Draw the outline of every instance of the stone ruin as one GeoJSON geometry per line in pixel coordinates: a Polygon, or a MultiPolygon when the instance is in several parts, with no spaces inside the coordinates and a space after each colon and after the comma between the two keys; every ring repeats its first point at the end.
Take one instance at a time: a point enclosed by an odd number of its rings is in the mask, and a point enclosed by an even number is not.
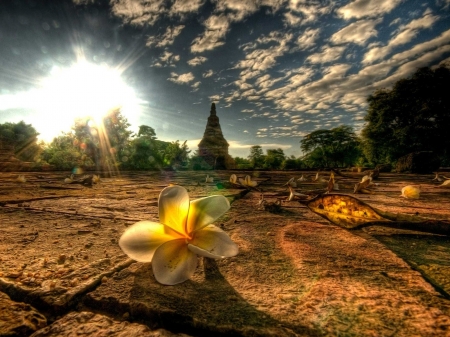
{"type": "Polygon", "coordinates": [[[230,169],[234,168],[234,161],[228,152],[229,144],[225,139],[222,132],[218,116],[217,118],[215,103],[212,103],[211,108],[210,115],[208,118],[204,134],[202,139],[198,145],[199,151],[199,157],[203,158],[206,163],[214,169],[230,169]]]}

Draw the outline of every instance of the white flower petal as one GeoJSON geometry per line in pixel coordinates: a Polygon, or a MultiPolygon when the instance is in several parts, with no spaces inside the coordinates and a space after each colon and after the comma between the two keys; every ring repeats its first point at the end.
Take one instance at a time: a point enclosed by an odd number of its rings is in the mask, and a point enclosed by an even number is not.
{"type": "Polygon", "coordinates": [[[201,230],[197,231],[194,238],[190,242],[188,248],[193,252],[198,255],[211,258],[219,258],[230,257],[234,256],[238,254],[238,247],[230,238],[226,232],[217,227],[213,225],[209,225],[201,230]]]}
{"type": "Polygon", "coordinates": [[[159,197],[159,218],[161,223],[172,228],[173,229],[182,234],[186,234],[186,222],[188,214],[189,208],[189,197],[188,193],[186,189],[180,186],[171,186],[162,190],[159,197]]]}
{"type": "Polygon", "coordinates": [[[119,245],[125,254],[126,254],[133,259],[140,262],[151,262],[155,251],[162,244],[166,242],[181,237],[169,228],[159,223],[148,221],[140,221],[127,228],[119,240],[119,245]]]}
{"type": "Polygon", "coordinates": [[[229,201],[223,196],[219,195],[211,196],[194,200],[190,204],[189,212],[187,222],[186,230],[189,234],[195,231],[199,230],[208,225],[211,224],[227,211],[230,207],[229,201]]]}
{"type": "Polygon", "coordinates": [[[185,239],[180,239],[167,242],[159,247],[155,253],[152,262],[152,267],[155,278],[159,282],[166,285],[174,285],[188,280],[194,274],[197,264],[197,256],[188,249],[185,239]]]}

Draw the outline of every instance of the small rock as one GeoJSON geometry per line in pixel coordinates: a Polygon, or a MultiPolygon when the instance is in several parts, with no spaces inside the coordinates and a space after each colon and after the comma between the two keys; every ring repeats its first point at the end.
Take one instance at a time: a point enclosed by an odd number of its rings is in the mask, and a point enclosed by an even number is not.
{"type": "Polygon", "coordinates": [[[66,260],[66,255],[64,254],[60,254],[57,261],[58,264],[64,264],[66,260]]]}

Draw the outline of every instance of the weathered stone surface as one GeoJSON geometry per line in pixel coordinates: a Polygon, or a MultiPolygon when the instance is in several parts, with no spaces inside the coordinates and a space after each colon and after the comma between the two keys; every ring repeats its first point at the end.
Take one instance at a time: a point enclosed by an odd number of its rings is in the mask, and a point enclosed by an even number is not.
{"type": "Polygon", "coordinates": [[[0,292],[0,336],[27,336],[37,330],[44,328],[47,324],[47,319],[34,308],[28,304],[13,301],[4,293],[0,292]]]}
{"type": "Polygon", "coordinates": [[[118,321],[103,315],[90,312],[72,312],[45,328],[34,333],[29,337],[67,337],[83,335],[86,336],[99,336],[122,337],[189,337],[188,335],[180,333],[172,333],[163,329],[151,330],[146,326],[141,324],[133,323],[126,321],[118,321]]]}
{"type": "MultiPolygon", "coordinates": [[[[112,323],[112,317],[124,317],[131,322],[143,324],[152,329],[160,329],[197,336],[216,336],[233,334],[239,336],[347,335],[352,336],[389,335],[404,336],[417,335],[448,336],[449,330],[450,301],[439,294],[431,284],[449,299],[450,262],[448,258],[450,246],[448,238],[380,227],[370,227],[356,231],[348,231],[335,226],[295,201],[287,202],[288,190],[285,185],[289,179],[304,176],[315,177],[315,172],[253,172],[253,178],[261,184],[250,192],[227,183],[232,173],[242,178],[251,172],[172,172],[133,172],[105,178],[91,188],[63,184],[68,173],[29,173],[25,184],[15,183],[16,173],[0,173],[0,289],[17,299],[50,312],[49,319],[61,316],[55,323],[67,322],[67,335],[76,335],[77,310],[101,312],[112,323]],[[126,227],[139,220],[158,220],[157,198],[161,190],[170,184],[186,186],[192,199],[214,194],[224,194],[232,203],[231,208],[216,224],[225,230],[240,247],[240,255],[219,261],[203,260],[192,280],[173,287],[162,286],[154,280],[150,264],[134,263],[122,254],[117,242],[126,227]],[[278,208],[270,211],[257,205],[262,192],[267,204],[278,202],[278,208]],[[214,178],[214,183],[205,183],[206,174],[214,178]]],[[[450,221],[450,190],[436,187],[441,184],[431,179],[435,176],[382,173],[370,193],[354,195],[372,206],[383,210],[450,221]],[[420,185],[422,192],[419,200],[400,198],[401,188],[409,184],[420,185]]],[[[361,180],[363,173],[349,173],[336,177],[340,193],[352,194],[354,185],[361,180]]],[[[303,192],[324,190],[330,172],[320,172],[321,180],[297,182],[296,191],[303,192]]],[[[99,325],[105,324],[102,317],[89,319],[88,329],[99,319],[99,325]]],[[[56,333],[61,325],[55,325],[53,332],[46,328],[42,333],[56,333]]]]}
{"type": "Polygon", "coordinates": [[[431,173],[439,168],[440,162],[437,156],[433,152],[429,151],[424,151],[420,152],[414,152],[404,156],[398,159],[396,168],[396,172],[400,173],[407,172],[411,173],[424,174],[431,173]]]}

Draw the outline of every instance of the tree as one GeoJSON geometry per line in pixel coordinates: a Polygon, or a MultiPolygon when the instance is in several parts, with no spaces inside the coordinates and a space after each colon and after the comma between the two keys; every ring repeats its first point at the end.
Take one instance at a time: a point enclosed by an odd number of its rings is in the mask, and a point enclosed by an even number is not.
{"type": "Polygon", "coordinates": [[[391,89],[384,89],[378,90],[368,97],[368,112],[365,118],[366,124],[361,134],[363,138],[363,152],[372,163],[388,162],[397,160],[401,156],[417,151],[433,151],[443,158],[449,159],[450,153],[450,137],[448,137],[448,125],[450,125],[450,96],[447,91],[450,86],[450,69],[444,65],[435,69],[427,68],[419,68],[411,77],[397,81],[391,89]]]}
{"type": "Polygon", "coordinates": [[[113,170],[129,160],[130,152],[130,138],[132,133],[129,129],[130,125],[127,120],[122,114],[120,109],[114,109],[102,118],[101,122],[97,123],[89,119],[76,119],[72,129],[76,138],[84,153],[93,160],[97,168],[103,170],[113,170]]]}
{"type": "Polygon", "coordinates": [[[305,154],[304,159],[308,166],[317,167],[339,167],[353,165],[356,160],[360,157],[361,153],[359,149],[359,142],[358,138],[354,132],[352,127],[344,125],[328,130],[323,129],[315,131],[307,135],[300,141],[302,150],[305,154]]]}
{"type": "Polygon", "coordinates": [[[286,159],[281,163],[281,169],[286,170],[293,170],[303,168],[303,163],[301,159],[294,158],[296,157],[292,155],[288,158],[284,158],[286,159]]]}
{"type": "Polygon", "coordinates": [[[177,140],[168,144],[164,152],[164,162],[167,166],[172,167],[179,167],[186,166],[188,162],[188,156],[191,151],[189,149],[187,145],[187,140],[180,146],[179,140],[177,140]]]}
{"type": "Polygon", "coordinates": [[[249,159],[239,157],[235,157],[234,159],[235,163],[237,169],[251,169],[252,167],[252,165],[249,159]]]}
{"type": "Polygon", "coordinates": [[[40,153],[42,149],[37,143],[37,137],[39,134],[31,124],[26,124],[23,120],[18,123],[12,123],[8,122],[0,125],[0,142],[6,145],[11,146],[14,150],[15,155],[20,159],[26,161],[34,161],[40,153]]]}
{"type": "Polygon", "coordinates": [[[281,167],[282,162],[285,160],[285,156],[284,151],[280,148],[276,149],[268,149],[265,157],[264,164],[264,168],[271,169],[280,169],[281,167]]]}
{"type": "Polygon", "coordinates": [[[262,147],[258,145],[255,145],[250,148],[250,153],[248,157],[247,157],[249,160],[253,169],[260,168],[262,168],[264,164],[264,157],[262,147]]]}
{"type": "Polygon", "coordinates": [[[151,169],[161,169],[164,165],[164,152],[169,143],[157,140],[155,131],[152,127],[145,125],[141,125],[139,128],[138,137],[132,140],[130,144],[130,157],[124,167],[132,169],[146,170],[151,169]]]}

